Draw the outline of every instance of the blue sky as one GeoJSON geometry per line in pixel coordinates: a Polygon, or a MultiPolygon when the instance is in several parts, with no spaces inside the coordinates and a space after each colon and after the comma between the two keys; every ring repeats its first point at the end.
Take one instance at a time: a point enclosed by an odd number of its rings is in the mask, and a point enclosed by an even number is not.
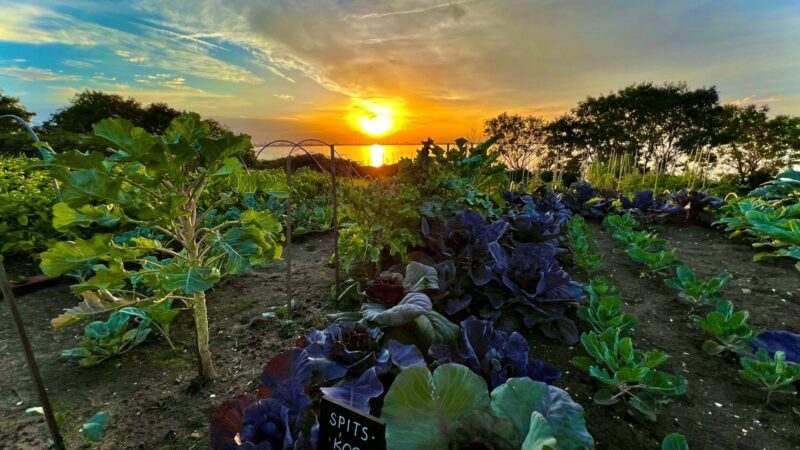
{"type": "Polygon", "coordinates": [[[236,129],[250,132],[256,141],[280,137],[318,137],[339,142],[362,142],[365,138],[351,128],[349,117],[370,111],[374,104],[391,105],[399,127],[386,140],[416,142],[427,136],[446,141],[480,127],[482,119],[503,111],[539,114],[549,118],[569,110],[578,100],[643,81],[687,81],[690,86],[717,86],[724,102],[769,104],[775,113],[800,115],[800,1],[595,1],[479,0],[450,2],[407,0],[318,0],[32,1],[24,2],[0,0],[0,89],[20,98],[43,120],[78,91],[91,88],[133,96],[145,103],[160,101],[221,119],[236,129]]]}

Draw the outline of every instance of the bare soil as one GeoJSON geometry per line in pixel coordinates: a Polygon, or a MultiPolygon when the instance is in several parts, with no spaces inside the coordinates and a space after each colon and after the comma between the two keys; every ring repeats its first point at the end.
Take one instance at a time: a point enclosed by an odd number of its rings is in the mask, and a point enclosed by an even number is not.
{"type": "MultiPolygon", "coordinates": [[[[796,395],[783,398],[775,396],[768,407],[764,407],[765,393],[740,377],[738,361],[732,356],[708,356],[699,348],[707,336],[692,326],[687,316],[688,308],[677,301],[674,291],[664,285],[662,279],[641,277],[641,266],[629,259],[622,249],[598,223],[591,223],[591,228],[604,256],[603,269],[599,272],[619,288],[625,304],[625,311],[635,313],[641,322],[633,337],[634,345],[644,351],[657,349],[672,355],[663,368],[688,379],[688,392],[665,407],[659,414],[656,422],[651,422],[622,403],[609,407],[594,405],[591,399],[598,386],[589,377],[569,365],[569,359],[584,353],[582,346],[568,347],[537,338],[532,353],[568,372],[559,383],[585,408],[588,427],[596,440],[598,449],[658,449],[664,437],[673,432],[684,434],[693,450],[717,449],[758,450],[800,449],[800,400],[796,395]]],[[[719,230],[696,225],[666,224],[651,227],[667,240],[669,249],[675,248],[677,256],[701,277],[710,277],[726,270],[735,276],[724,290],[737,309],[749,311],[751,326],[800,332],[800,274],[787,262],[752,262],[753,250],[748,243],[729,239],[719,230]]],[[[574,276],[584,282],[588,277],[575,270],[574,276]]]]}
{"type": "MultiPolygon", "coordinates": [[[[82,327],[53,331],[48,321],[62,309],[77,303],[66,283],[20,297],[19,302],[46,384],[62,421],[68,448],[90,448],[77,429],[98,410],[110,410],[114,421],[102,444],[93,447],[105,449],[184,449],[207,448],[209,418],[215,406],[232,395],[254,391],[262,365],[278,352],[293,345],[295,337],[311,327],[326,326],[333,272],[327,264],[332,242],[331,235],[319,235],[294,246],[294,291],[300,318],[294,326],[283,328],[275,321],[260,316],[286,302],[284,263],[225,281],[209,294],[212,351],[221,379],[199,387],[191,382],[196,374],[191,315],[179,316],[172,336],[187,349],[174,353],[163,340],[155,339],[121,357],[91,369],[83,369],[59,356],[61,351],[74,345],[79,340],[82,327]]],[[[800,448],[800,403],[797,396],[776,399],[765,409],[763,393],[740,378],[735,358],[706,356],[700,348],[704,335],[690,326],[685,309],[660,279],[640,277],[640,270],[598,224],[591,224],[595,237],[605,255],[602,274],[612,280],[624,296],[626,310],[635,313],[642,323],[633,338],[638,349],[659,349],[673,356],[664,367],[689,379],[689,392],[664,408],[653,423],[621,404],[606,408],[591,402],[597,384],[570,366],[569,359],[584,353],[580,346],[568,347],[539,336],[531,336],[533,355],[559,366],[565,374],[558,384],[585,407],[588,426],[600,449],[640,450],[660,448],[660,441],[671,432],[685,433],[692,449],[759,449],[776,450],[800,448]]],[[[781,262],[752,263],[753,250],[747,243],[728,240],[720,231],[700,226],[671,224],[654,227],[700,276],[710,276],[726,270],[735,275],[726,292],[737,308],[749,310],[753,326],[800,332],[800,276],[790,264],[781,262]]],[[[0,449],[47,449],[47,434],[42,416],[26,414],[24,409],[38,405],[17,338],[5,306],[0,309],[0,449]]],[[[572,270],[575,277],[585,282],[587,276],[572,270]]]]}

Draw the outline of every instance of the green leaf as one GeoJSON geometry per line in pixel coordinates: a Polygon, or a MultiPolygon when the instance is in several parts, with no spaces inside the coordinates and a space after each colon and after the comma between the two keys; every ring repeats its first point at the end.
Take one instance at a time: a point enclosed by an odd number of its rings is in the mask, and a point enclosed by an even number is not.
{"type": "MultiPolygon", "coordinates": [[[[537,450],[550,449],[554,450],[558,448],[557,441],[547,420],[541,413],[535,411],[531,413],[530,422],[530,427],[521,448],[523,450],[537,450]]],[[[563,446],[561,448],[567,448],[563,446]]]]}
{"type": "Polygon", "coordinates": [[[722,353],[725,349],[725,347],[719,344],[713,340],[705,340],[702,345],[702,350],[706,353],[710,355],[718,355],[722,353]]]}
{"type": "Polygon", "coordinates": [[[56,329],[65,327],[85,319],[91,316],[101,314],[112,311],[137,303],[137,300],[126,299],[113,296],[110,292],[103,290],[97,291],[87,291],[80,293],[84,300],[73,308],[67,309],[57,317],[51,320],[51,326],[56,329]]]}
{"type": "Polygon", "coordinates": [[[676,433],[672,433],[666,437],[662,443],[661,450],[689,450],[688,444],[685,437],[683,435],[676,433]]]}
{"type": "Polygon", "coordinates": [[[90,418],[81,428],[81,432],[86,439],[93,442],[102,442],[104,433],[110,421],[110,414],[106,411],[100,411],[90,418]]]}
{"type": "Polygon", "coordinates": [[[215,235],[210,239],[211,244],[215,246],[221,252],[227,255],[224,264],[225,271],[230,274],[239,274],[250,270],[251,266],[251,259],[259,255],[260,249],[258,243],[251,239],[251,236],[245,233],[242,229],[237,227],[228,229],[223,236],[215,235]]]}
{"type": "Polygon", "coordinates": [[[366,304],[362,305],[361,311],[365,320],[386,326],[399,326],[410,322],[421,316],[427,312],[432,310],[432,304],[430,299],[427,295],[420,293],[410,293],[403,298],[398,304],[388,309],[381,305],[377,304],[366,304]]]}
{"type": "Polygon", "coordinates": [[[438,280],[438,275],[436,269],[430,266],[413,261],[406,266],[406,272],[403,281],[403,285],[405,292],[421,292],[428,289],[439,289],[438,280]]]}
{"type": "Polygon", "coordinates": [[[111,227],[121,222],[123,217],[122,211],[113,205],[104,205],[98,206],[84,205],[75,210],[63,201],[53,206],[53,226],[56,230],[64,232],[68,231],[72,227],[78,226],[87,228],[93,224],[97,224],[104,227],[111,227]]]}
{"type": "Polygon", "coordinates": [[[62,200],[69,205],[76,207],[89,203],[97,202],[128,203],[128,199],[122,189],[122,178],[110,175],[102,171],[95,169],[82,169],[66,173],[58,177],[61,184],[61,188],[62,200]]]}
{"type": "Polygon", "coordinates": [[[198,113],[187,113],[180,116],[172,121],[166,131],[165,134],[170,141],[184,141],[190,143],[194,143],[210,134],[211,130],[209,124],[203,121],[198,113]]]}
{"type": "Polygon", "coordinates": [[[206,138],[202,138],[197,141],[199,146],[199,152],[205,159],[206,165],[210,167],[217,163],[222,161],[227,158],[241,153],[251,148],[251,144],[250,137],[246,135],[236,135],[229,133],[218,139],[206,138]]]}
{"type": "Polygon", "coordinates": [[[112,235],[108,234],[98,234],[87,240],[65,241],[59,242],[41,255],[41,261],[40,268],[44,274],[53,277],[57,277],[67,272],[72,270],[85,268],[88,264],[108,256],[112,245],[112,235]]]}
{"type": "Polygon", "coordinates": [[[460,420],[471,411],[485,409],[490,403],[486,384],[484,380],[464,366],[455,364],[440,365],[432,375],[426,367],[410,367],[398,375],[385,397],[381,416],[386,422],[387,449],[407,450],[448,448],[453,437],[452,433],[458,426],[460,420]]]}
{"type": "Polygon", "coordinates": [[[237,173],[242,172],[244,168],[241,162],[238,158],[234,157],[226,158],[225,157],[222,166],[212,175],[216,177],[220,176],[229,175],[233,173],[237,173]]]}
{"type": "Polygon", "coordinates": [[[192,294],[196,292],[203,292],[211,288],[220,278],[220,274],[218,270],[210,267],[192,266],[182,266],[176,263],[171,263],[164,267],[159,273],[161,279],[162,287],[168,291],[177,290],[185,294],[192,294]]]}
{"type": "Polygon", "coordinates": [[[541,423],[535,413],[544,418],[549,427],[549,431],[558,443],[558,448],[573,449],[593,448],[594,442],[592,436],[587,432],[582,407],[571,399],[568,393],[556,387],[526,378],[511,378],[504,384],[494,389],[491,394],[491,412],[500,417],[507,417],[513,422],[521,440],[526,438],[531,432],[536,432],[532,442],[538,441],[544,437],[544,432],[534,430],[532,418],[536,417],[537,423],[541,423]]]}
{"type": "Polygon", "coordinates": [[[139,127],[135,127],[132,123],[126,120],[118,118],[105,119],[93,125],[94,133],[96,137],[104,139],[118,149],[123,151],[136,160],[146,164],[159,160],[163,155],[156,151],[159,141],[158,137],[151,135],[145,130],[139,127]]]}
{"type": "Polygon", "coordinates": [[[241,221],[243,225],[251,224],[255,225],[264,231],[275,234],[282,232],[282,226],[277,216],[269,210],[259,211],[249,209],[241,213],[241,221]]]}
{"type": "Polygon", "coordinates": [[[100,265],[96,265],[92,267],[96,275],[81,283],[71,286],[73,292],[78,293],[89,290],[97,290],[101,289],[112,290],[116,290],[123,289],[126,285],[127,280],[131,274],[125,270],[121,261],[113,261],[108,266],[100,265]]]}
{"type": "Polygon", "coordinates": [[[426,345],[430,345],[439,343],[444,344],[452,344],[457,340],[460,329],[458,325],[455,324],[434,310],[430,310],[415,319],[417,330],[426,345]]]}

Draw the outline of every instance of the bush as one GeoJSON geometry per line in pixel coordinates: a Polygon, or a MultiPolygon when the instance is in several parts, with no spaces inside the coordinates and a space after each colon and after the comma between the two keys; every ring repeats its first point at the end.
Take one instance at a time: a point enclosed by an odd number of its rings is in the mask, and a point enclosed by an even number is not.
{"type": "Polygon", "coordinates": [[[46,249],[49,242],[55,240],[59,234],[52,228],[52,207],[55,202],[55,193],[51,177],[44,171],[28,171],[27,167],[35,160],[20,156],[0,156],[0,225],[0,253],[7,255],[31,255],[46,249]]]}

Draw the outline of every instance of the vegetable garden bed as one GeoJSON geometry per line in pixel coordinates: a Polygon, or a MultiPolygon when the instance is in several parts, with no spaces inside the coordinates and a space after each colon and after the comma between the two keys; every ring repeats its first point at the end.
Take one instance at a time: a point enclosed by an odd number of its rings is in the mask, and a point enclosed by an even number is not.
{"type": "MultiPolygon", "coordinates": [[[[195,374],[195,358],[191,351],[192,333],[189,317],[182,315],[175,327],[174,338],[188,350],[176,354],[160,343],[140,346],[120,358],[90,371],[66,363],[58,354],[75,341],[74,330],[53,331],[48,324],[49,318],[75,301],[65,284],[21,297],[20,306],[32,332],[33,345],[57,410],[67,413],[68,423],[82,423],[99,409],[109,409],[115,419],[99,448],[128,449],[162,448],[183,449],[208,447],[208,418],[221,400],[256,389],[261,363],[293,345],[296,337],[310,327],[323,328],[327,321],[321,312],[328,303],[332,272],[326,265],[332,236],[324,235],[299,244],[295,252],[296,296],[303,319],[294,328],[281,329],[273,319],[261,319],[261,314],[281,304],[284,297],[283,271],[280,262],[255,274],[231,278],[211,293],[210,309],[217,320],[211,324],[212,350],[218,357],[221,382],[196,387],[188,382],[195,374]]],[[[566,389],[585,410],[587,426],[600,449],[656,449],[663,437],[672,432],[684,433],[693,449],[737,448],[748,449],[792,449],[800,439],[800,416],[795,397],[779,398],[763,409],[763,395],[740,379],[734,357],[709,357],[699,349],[706,335],[691,326],[685,308],[659,279],[640,278],[641,267],[629,259],[599,223],[590,221],[593,237],[605,255],[601,273],[617,286],[625,302],[623,310],[637,314],[641,323],[634,336],[638,346],[663,350],[672,356],[664,368],[689,379],[689,391],[662,409],[656,422],[649,422],[622,404],[606,407],[592,403],[595,385],[568,362],[583,353],[580,345],[569,347],[537,334],[529,336],[531,355],[561,368],[565,375],[555,385],[566,389]]],[[[711,276],[725,269],[734,275],[725,292],[738,308],[749,310],[754,327],[800,331],[800,289],[795,268],[787,261],[753,264],[753,250],[745,243],[727,239],[723,233],[706,227],[678,224],[653,226],[685,262],[701,276],[711,276]]],[[[43,448],[46,442],[42,417],[24,411],[37,403],[5,308],[1,309],[0,364],[6,375],[0,381],[3,401],[0,417],[0,446],[4,448],[43,448]]],[[[69,448],[87,445],[76,429],[64,429],[69,448]]],[[[573,269],[576,278],[584,281],[579,270],[573,269]]]]}

